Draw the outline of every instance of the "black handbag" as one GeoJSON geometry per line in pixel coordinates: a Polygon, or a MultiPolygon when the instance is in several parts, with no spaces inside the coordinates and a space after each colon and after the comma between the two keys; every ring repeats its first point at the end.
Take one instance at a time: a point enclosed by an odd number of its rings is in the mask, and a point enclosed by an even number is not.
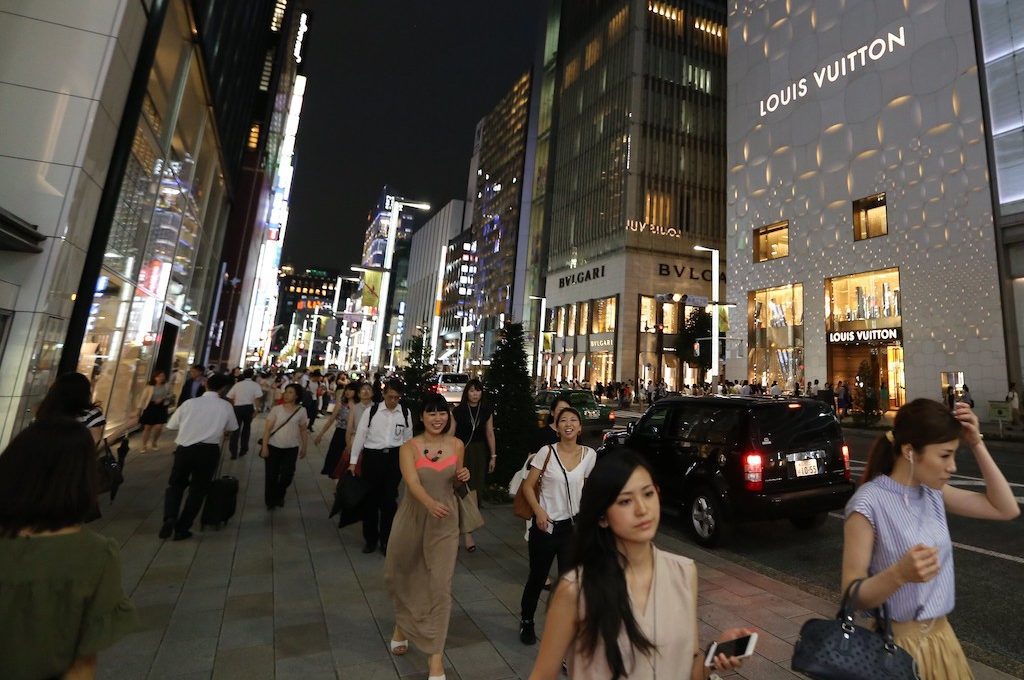
{"type": "Polygon", "coordinates": [[[334,502],[329,517],[340,515],[338,527],[343,527],[361,520],[363,515],[363,506],[367,493],[367,488],[363,479],[345,471],[337,482],[334,502]]]}
{"type": "Polygon", "coordinates": [[[835,619],[810,619],[801,626],[800,636],[794,646],[791,668],[815,680],[919,680],[917,664],[908,652],[895,644],[887,607],[884,603],[874,612],[879,630],[875,631],[854,624],[854,605],[862,580],[855,580],[847,589],[835,619]]]}
{"type": "Polygon", "coordinates": [[[97,460],[97,485],[99,493],[111,493],[112,497],[116,494],[117,488],[124,482],[121,463],[114,456],[107,440],[103,439],[100,444],[101,452],[97,460]]]}

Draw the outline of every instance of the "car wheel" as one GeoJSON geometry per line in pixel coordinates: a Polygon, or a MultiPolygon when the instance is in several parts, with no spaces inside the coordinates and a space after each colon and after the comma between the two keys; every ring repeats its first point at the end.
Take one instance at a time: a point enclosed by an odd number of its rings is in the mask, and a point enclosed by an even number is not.
{"type": "Polygon", "coordinates": [[[700,487],[690,497],[686,514],[691,534],[700,545],[710,547],[719,543],[724,533],[724,521],[722,504],[717,494],[707,487],[700,487]]]}
{"type": "Polygon", "coordinates": [[[800,530],[811,530],[819,528],[824,525],[827,520],[827,513],[818,513],[790,518],[792,525],[800,530]]]}

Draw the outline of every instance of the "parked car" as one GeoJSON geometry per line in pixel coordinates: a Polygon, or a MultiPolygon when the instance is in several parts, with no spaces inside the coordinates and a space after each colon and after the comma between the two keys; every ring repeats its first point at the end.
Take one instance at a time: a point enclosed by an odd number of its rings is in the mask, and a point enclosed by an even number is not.
{"type": "Polygon", "coordinates": [[[466,373],[453,373],[443,372],[438,374],[434,382],[430,387],[431,391],[442,395],[450,403],[460,403],[466,385],[470,378],[466,373]]]}
{"type": "Polygon", "coordinates": [[[719,542],[729,523],[769,519],[787,519],[800,529],[816,528],[826,521],[828,512],[842,508],[853,493],[848,450],[840,424],[828,405],[814,399],[794,398],[773,399],[733,396],[684,397],[667,397],[652,405],[636,423],[606,435],[599,456],[623,446],[645,455],[653,466],[664,504],[681,508],[688,527],[698,543],[709,547],[719,542]]]}
{"type": "Polygon", "coordinates": [[[589,440],[595,437],[599,437],[605,430],[613,427],[615,423],[614,406],[599,404],[591,390],[543,390],[538,392],[535,397],[535,409],[540,427],[546,424],[552,402],[557,395],[566,399],[581,414],[584,439],[589,440]]]}

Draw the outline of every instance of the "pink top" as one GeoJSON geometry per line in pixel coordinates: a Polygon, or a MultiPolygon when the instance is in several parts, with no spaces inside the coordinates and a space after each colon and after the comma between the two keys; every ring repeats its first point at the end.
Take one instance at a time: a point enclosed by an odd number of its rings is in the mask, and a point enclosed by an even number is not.
{"type": "Polygon", "coordinates": [[[432,469],[438,472],[455,463],[457,459],[456,454],[451,454],[443,458],[442,458],[435,462],[422,455],[418,456],[415,462],[415,466],[417,469],[425,467],[432,469]]]}

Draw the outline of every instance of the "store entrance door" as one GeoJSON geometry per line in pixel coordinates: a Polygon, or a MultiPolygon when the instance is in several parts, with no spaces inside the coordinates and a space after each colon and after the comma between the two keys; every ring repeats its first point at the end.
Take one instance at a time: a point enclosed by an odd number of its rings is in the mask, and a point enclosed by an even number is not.
{"type": "Polygon", "coordinates": [[[159,346],[153,368],[154,373],[158,369],[163,371],[169,380],[171,376],[171,370],[174,358],[177,339],[180,328],[177,320],[170,317],[165,317],[159,346]]]}

